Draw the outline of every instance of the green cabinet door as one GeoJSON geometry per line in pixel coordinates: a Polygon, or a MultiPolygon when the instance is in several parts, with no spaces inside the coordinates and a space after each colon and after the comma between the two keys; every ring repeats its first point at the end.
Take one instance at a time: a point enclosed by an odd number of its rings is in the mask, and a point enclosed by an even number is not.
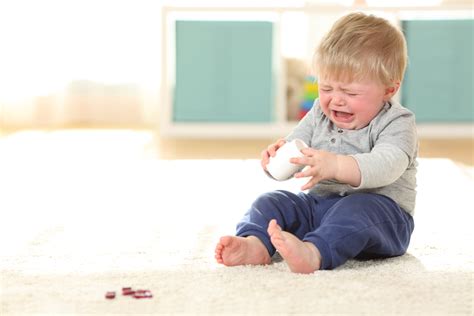
{"type": "Polygon", "coordinates": [[[473,122],[474,105],[473,96],[473,58],[473,40],[474,20],[412,20],[403,22],[403,28],[407,41],[409,62],[402,90],[402,103],[416,114],[417,122],[473,122]]]}
{"type": "Polygon", "coordinates": [[[273,23],[264,21],[176,21],[176,77],[173,102],[173,122],[270,122],[274,120],[275,93],[273,67],[273,23]]]}

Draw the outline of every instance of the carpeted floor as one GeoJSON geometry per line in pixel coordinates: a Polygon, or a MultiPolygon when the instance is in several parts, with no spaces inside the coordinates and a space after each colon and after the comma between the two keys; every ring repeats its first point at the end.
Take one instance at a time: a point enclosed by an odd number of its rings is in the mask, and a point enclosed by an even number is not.
{"type": "Polygon", "coordinates": [[[410,249],[405,256],[386,260],[360,262],[352,261],[333,271],[322,271],[309,275],[292,274],[277,255],[269,266],[224,267],[216,264],[213,258],[214,247],[219,235],[233,233],[235,224],[258,194],[279,188],[297,191],[302,181],[293,180],[278,184],[264,176],[256,160],[183,160],[169,161],[119,155],[114,160],[99,154],[103,149],[97,148],[96,154],[83,155],[73,150],[64,150],[62,155],[52,157],[28,151],[23,159],[9,159],[10,155],[0,155],[0,274],[0,315],[56,314],[77,315],[207,314],[220,315],[332,315],[336,314],[473,315],[473,258],[472,221],[474,182],[472,171],[445,159],[420,159],[418,203],[415,218],[416,226],[410,249]],[[150,289],[155,297],[139,300],[119,295],[113,300],[105,300],[105,291],[119,291],[125,286],[150,289]]]}

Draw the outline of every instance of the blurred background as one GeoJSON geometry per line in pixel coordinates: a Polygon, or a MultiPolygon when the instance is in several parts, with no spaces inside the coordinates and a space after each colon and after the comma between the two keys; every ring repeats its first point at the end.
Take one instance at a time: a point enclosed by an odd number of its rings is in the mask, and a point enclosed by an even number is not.
{"type": "Polygon", "coordinates": [[[402,90],[396,98],[416,113],[421,138],[420,153],[422,157],[446,157],[473,166],[473,89],[473,0],[322,1],[246,1],[56,0],[3,0],[0,6],[0,155],[29,154],[43,150],[69,150],[103,152],[124,145],[129,150],[143,150],[148,157],[168,159],[193,158],[258,158],[260,151],[276,139],[285,136],[310,107],[317,95],[317,79],[311,72],[312,52],[322,36],[339,16],[354,10],[370,12],[385,17],[403,30],[407,38],[410,62],[402,90]],[[95,142],[95,147],[81,147],[95,142]]]}

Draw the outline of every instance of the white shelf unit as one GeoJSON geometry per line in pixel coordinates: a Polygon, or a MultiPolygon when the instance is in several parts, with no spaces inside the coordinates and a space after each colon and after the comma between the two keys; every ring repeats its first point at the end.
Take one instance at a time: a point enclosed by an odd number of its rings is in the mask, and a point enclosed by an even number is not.
{"type": "MultiPolygon", "coordinates": [[[[309,5],[302,7],[177,7],[165,6],[162,10],[162,40],[163,44],[161,86],[160,136],[167,138],[211,138],[272,139],[286,136],[298,123],[286,120],[286,87],[283,57],[281,53],[280,30],[282,15],[286,12],[298,12],[308,14],[329,15],[340,15],[354,11],[389,15],[399,23],[403,18],[441,16],[472,18],[472,8],[464,5],[459,6],[445,5],[433,7],[371,7],[361,6],[351,7],[336,5],[309,5]],[[194,19],[204,16],[215,16],[221,20],[227,17],[233,18],[237,16],[248,18],[249,15],[262,16],[271,16],[275,24],[275,67],[277,75],[277,93],[275,107],[275,121],[270,123],[235,123],[173,122],[173,102],[172,97],[175,79],[175,30],[174,23],[176,19],[184,17],[194,19]]],[[[419,136],[423,138],[474,138],[474,124],[470,123],[457,124],[449,123],[425,123],[418,126],[419,136]]]]}
{"type": "Polygon", "coordinates": [[[160,125],[160,135],[164,137],[183,138],[272,138],[284,131],[290,131],[294,124],[285,121],[286,114],[285,103],[285,85],[282,66],[280,51],[279,28],[281,17],[281,10],[269,8],[200,8],[178,7],[164,7],[162,13],[162,32],[163,44],[161,89],[162,93],[162,107],[160,125]],[[276,84],[276,101],[274,111],[274,121],[267,123],[229,123],[177,122],[173,122],[173,102],[172,98],[175,80],[175,75],[174,71],[176,67],[175,56],[175,21],[181,18],[193,20],[198,19],[223,20],[257,20],[272,21],[274,25],[273,39],[274,51],[273,55],[276,84]]]}

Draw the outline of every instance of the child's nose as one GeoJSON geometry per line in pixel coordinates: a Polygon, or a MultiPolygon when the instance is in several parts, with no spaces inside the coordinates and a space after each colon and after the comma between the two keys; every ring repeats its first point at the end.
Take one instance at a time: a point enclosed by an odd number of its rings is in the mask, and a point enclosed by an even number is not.
{"type": "Polygon", "coordinates": [[[333,104],[340,106],[344,105],[345,102],[343,97],[340,95],[335,95],[333,98],[333,104]]]}

